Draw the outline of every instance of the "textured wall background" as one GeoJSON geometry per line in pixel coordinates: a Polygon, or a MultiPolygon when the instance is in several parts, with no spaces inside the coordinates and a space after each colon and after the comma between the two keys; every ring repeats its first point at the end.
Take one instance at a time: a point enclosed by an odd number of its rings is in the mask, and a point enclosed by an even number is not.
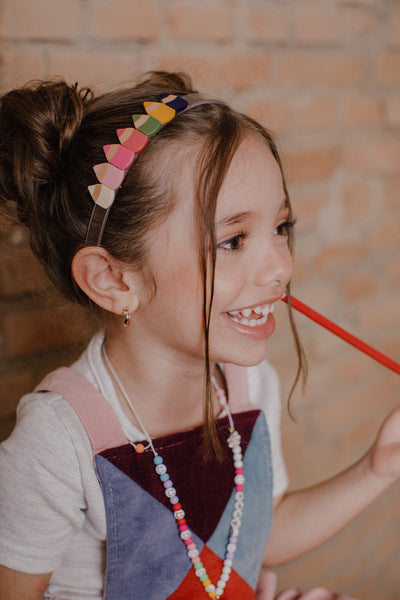
{"type": "MultiPolygon", "coordinates": [[[[259,119],[278,136],[298,220],[294,295],[399,361],[400,357],[399,299],[400,295],[399,227],[400,161],[400,2],[396,0],[202,0],[58,0],[2,0],[0,30],[0,84],[2,91],[31,79],[59,75],[101,91],[132,81],[139,73],[156,67],[189,71],[198,87],[228,101],[259,119]]],[[[298,390],[291,405],[298,423],[285,416],[282,432],[292,487],[303,486],[329,476],[358,458],[373,440],[379,423],[400,398],[398,377],[299,315],[297,321],[310,362],[310,376],[305,395],[298,390]]],[[[11,427],[16,402],[47,370],[75,356],[88,336],[90,324],[77,310],[57,301],[30,253],[23,233],[0,221],[0,413],[4,432],[11,427]]],[[[400,586],[400,532],[399,485],[395,486],[349,528],[318,550],[279,569],[282,586],[325,585],[368,600],[396,600],[400,586]]],[[[290,387],[296,363],[283,304],[278,312],[278,326],[270,355],[281,376],[284,399],[290,387]]]]}

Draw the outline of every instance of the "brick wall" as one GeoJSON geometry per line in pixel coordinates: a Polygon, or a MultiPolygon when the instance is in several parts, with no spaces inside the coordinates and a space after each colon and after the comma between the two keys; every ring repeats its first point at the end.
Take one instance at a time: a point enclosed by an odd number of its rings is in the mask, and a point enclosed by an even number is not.
{"type": "MultiPolygon", "coordinates": [[[[400,159],[400,1],[394,0],[184,0],[2,0],[0,84],[3,90],[31,79],[59,75],[101,91],[130,80],[150,68],[184,69],[192,75],[198,87],[229,101],[262,121],[278,136],[298,220],[294,294],[399,362],[400,356],[399,294],[400,290],[399,231],[400,159]]],[[[310,484],[339,470],[360,456],[372,441],[378,426],[400,395],[398,377],[299,315],[297,322],[309,358],[310,376],[305,395],[298,390],[291,404],[297,423],[285,415],[283,434],[286,457],[293,487],[310,484]]],[[[29,252],[23,232],[0,223],[0,249],[0,415],[12,415],[17,400],[44,372],[77,354],[89,333],[90,324],[75,308],[63,304],[54,295],[29,252]]],[[[279,569],[282,585],[326,585],[368,600],[396,600],[399,588],[400,518],[397,485],[340,535],[311,554],[279,569]]],[[[270,354],[280,373],[284,395],[288,393],[296,365],[283,304],[278,311],[278,327],[270,354]]]]}

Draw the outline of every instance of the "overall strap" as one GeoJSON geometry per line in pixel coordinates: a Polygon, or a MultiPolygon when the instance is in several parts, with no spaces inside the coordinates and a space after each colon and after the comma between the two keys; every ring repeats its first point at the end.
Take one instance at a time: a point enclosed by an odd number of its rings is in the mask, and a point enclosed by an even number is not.
{"type": "Polygon", "coordinates": [[[228,394],[229,404],[232,412],[240,412],[248,409],[252,407],[250,403],[248,387],[248,380],[247,369],[248,368],[229,363],[224,364],[224,372],[228,390],[228,394]]]}
{"type": "Polygon", "coordinates": [[[49,373],[35,389],[35,392],[44,391],[56,392],[68,401],[79,417],[90,439],[94,456],[108,448],[118,447],[127,443],[127,439],[119,422],[112,408],[102,394],[82,375],[71,368],[63,367],[49,373]]]}

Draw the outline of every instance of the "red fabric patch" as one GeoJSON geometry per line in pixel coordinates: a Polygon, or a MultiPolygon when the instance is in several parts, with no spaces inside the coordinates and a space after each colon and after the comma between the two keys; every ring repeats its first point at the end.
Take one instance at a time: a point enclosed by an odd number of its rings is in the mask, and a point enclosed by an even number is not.
{"type": "MultiPolygon", "coordinates": [[[[169,596],[167,600],[205,600],[207,595],[202,584],[197,577],[192,567],[181,584],[173,594],[169,596]]],[[[242,577],[232,570],[230,576],[230,578],[224,591],[223,600],[254,600],[255,596],[255,592],[242,577]]],[[[205,545],[200,556],[201,560],[212,583],[216,585],[220,577],[223,565],[223,561],[211,550],[205,545]]]]}

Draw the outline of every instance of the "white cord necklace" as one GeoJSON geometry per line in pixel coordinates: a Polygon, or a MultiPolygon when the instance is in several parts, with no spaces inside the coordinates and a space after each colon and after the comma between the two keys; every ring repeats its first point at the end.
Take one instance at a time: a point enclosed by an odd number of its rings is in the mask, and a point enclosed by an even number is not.
{"type": "Polygon", "coordinates": [[[103,346],[103,352],[105,360],[123,396],[140,426],[144,437],[147,441],[147,446],[130,442],[139,455],[150,447],[154,455],[153,462],[157,473],[165,489],[165,494],[171,505],[178,527],[180,536],[185,546],[196,575],[203,586],[205,591],[210,598],[220,599],[230,578],[234,556],[236,551],[244,506],[244,491],[243,456],[241,448],[241,436],[235,429],[233,420],[224,390],[218,386],[216,379],[212,376],[212,382],[215,388],[217,396],[222,407],[226,409],[229,422],[230,435],[227,439],[227,444],[232,450],[235,474],[234,478],[235,490],[235,500],[223,564],[222,572],[216,585],[213,585],[202,562],[191,532],[186,522],[185,513],[181,505],[172,481],[168,473],[162,457],[155,450],[152,439],[134,407],[103,346]]]}

